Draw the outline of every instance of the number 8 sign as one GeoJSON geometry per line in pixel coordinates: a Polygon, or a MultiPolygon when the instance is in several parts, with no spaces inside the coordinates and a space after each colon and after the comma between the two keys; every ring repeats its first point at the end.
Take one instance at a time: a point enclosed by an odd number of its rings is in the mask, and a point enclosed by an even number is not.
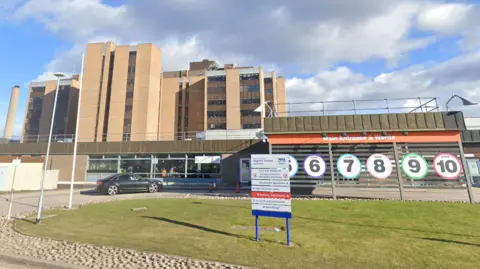
{"type": "Polygon", "coordinates": [[[337,161],[337,169],[340,174],[345,178],[349,179],[353,179],[357,178],[360,174],[362,169],[361,168],[361,162],[355,155],[351,154],[342,154],[337,161]]]}
{"type": "Polygon", "coordinates": [[[366,164],[368,172],[374,177],[378,179],[384,179],[388,178],[391,174],[393,169],[392,164],[390,160],[386,155],[380,154],[372,154],[368,159],[366,164]]]}

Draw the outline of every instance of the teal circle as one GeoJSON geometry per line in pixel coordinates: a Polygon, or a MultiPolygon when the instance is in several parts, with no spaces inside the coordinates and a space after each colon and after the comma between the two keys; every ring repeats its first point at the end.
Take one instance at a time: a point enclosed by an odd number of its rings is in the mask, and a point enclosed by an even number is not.
{"type": "Polygon", "coordinates": [[[351,176],[349,177],[345,175],[344,175],[339,167],[339,161],[343,158],[347,156],[350,156],[357,160],[360,164],[360,168],[362,164],[359,158],[352,154],[347,153],[340,156],[337,160],[337,171],[345,178],[349,179],[353,179],[358,178],[362,171],[362,168],[355,176],[351,176]]]}
{"type": "Polygon", "coordinates": [[[408,178],[418,180],[425,178],[428,173],[429,169],[428,163],[422,155],[415,153],[409,153],[404,155],[401,161],[401,168],[403,172],[408,178]],[[423,160],[427,168],[427,169],[424,174],[420,175],[422,176],[414,177],[410,176],[403,165],[405,160],[408,156],[416,156],[423,160]]]}

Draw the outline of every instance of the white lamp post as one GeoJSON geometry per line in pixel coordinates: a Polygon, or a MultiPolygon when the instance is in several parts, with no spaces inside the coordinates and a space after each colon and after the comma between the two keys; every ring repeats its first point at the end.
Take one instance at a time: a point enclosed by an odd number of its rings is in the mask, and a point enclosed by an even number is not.
{"type": "Polygon", "coordinates": [[[254,110],[253,111],[255,112],[262,113],[265,107],[265,106],[269,108],[270,112],[269,111],[268,117],[274,117],[276,116],[275,112],[272,107],[267,103],[269,102],[265,102],[262,104],[254,110]]]}
{"type": "Polygon", "coordinates": [[[80,78],[79,85],[79,92],[78,103],[77,114],[76,125],[74,141],[74,148],[72,166],[72,170],[70,188],[68,207],[70,209],[72,208],[73,198],[74,179],[75,175],[76,159],[77,155],[78,137],[79,127],[81,103],[82,90],[83,82],[82,84],[83,79],[84,61],[84,53],[82,56],[82,62],[80,78]]]}
{"type": "Polygon", "coordinates": [[[65,76],[65,74],[61,73],[56,73],[54,74],[57,78],[57,82],[56,89],[53,106],[50,128],[47,146],[47,151],[44,165],[43,170],[43,174],[41,179],[40,194],[37,210],[36,224],[40,224],[43,203],[44,189],[44,183],[47,171],[48,164],[50,151],[51,142],[55,116],[57,100],[59,91],[60,82],[61,78],[65,76]]]}

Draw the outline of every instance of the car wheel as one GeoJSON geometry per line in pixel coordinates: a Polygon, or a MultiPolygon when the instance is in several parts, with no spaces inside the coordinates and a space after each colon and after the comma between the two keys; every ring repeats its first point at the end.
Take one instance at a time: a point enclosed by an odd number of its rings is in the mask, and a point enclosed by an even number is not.
{"type": "Polygon", "coordinates": [[[153,193],[158,191],[158,185],[156,184],[150,184],[148,190],[150,193],[153,193]]]}
{"type": "Polygon", "coordinates": [[[108,195],[116,195],[118,192],[118,187],[114,185],[111,186],[110,185],[107,191],[108,195]]]}

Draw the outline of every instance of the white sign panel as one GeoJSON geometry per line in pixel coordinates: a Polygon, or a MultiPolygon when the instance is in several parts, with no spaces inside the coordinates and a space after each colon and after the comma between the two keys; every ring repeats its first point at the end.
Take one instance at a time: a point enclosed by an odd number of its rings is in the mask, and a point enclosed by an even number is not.
{"type": "Polygon", "coordinates": [[[355,155],[351,154],[342,154],[337,161],[337,169],[340,174],[345,178],[349,179],[353,179],[358,178],[362,170],[362,166],[361,162],[355,155]]]}
{"type": "Polygon", "coordinates": [[[310,176],[316,178],[323,176],[326,171],[326,164],[323,158],[317,155],[309,155],[304,161],[304,171],[310,176]]]}
{"type": "Polygon", "coordinates": [[[393,168],[392,169],[392,164],[390,160],[386,155],[380,154],[372,154],[368,159],[366,164],[368,172],[374,177],[378,179],[383,179],[387,178],[391,175],[393,168]]]}
{"type": "Polygon", "coordinates": [[[252,202],[252,210],[270,211],[279,212],[291,212],[291,206],[280,205],[276,205],[262,204],[253,204],[252,202]]]}
{"type": "Polygon", "coordinates": [[[282,187],[290,187],[290,181],[288,180],[253,180],[252,182],[252,186],[265,186],[282,187]]]}
{"type": "Polygon", "coordinates": [[[297,174],[298,170],[298,163],[296,159],[292,155],[288,155],[289,157],[289,176],[290,178],[295,176],[297,174]]]}
{"type": "Polygon", "coordinates": [[[251,155],[251,167],[252,169],[257,168],[284,168],[288,169],[289,167],[289,156],[286,154],[278,154],[274,155],[251,155]]]}
{"type": "Polygon", "coordinates": [[[13,167],[14,166],[19,166],[21,163],[21,159],[16,159],[12,160],[13,167]]]}
{"type": "Polygon", "coordinates": [[[195,156],[195,163],[198,164],[220,164],[221,162],[221,156],[195,156]]]}
{"type": "Polygon", "coordinates": [[[401,167],[406,176],[411,179],[423,179],[428,173],[428,169],[429,169],[427,161],[420,155],[415,153],[410,153],[403,156],[401,163],[401,167]]]}
{"type": "Polygon", "coordinates": [[[435,156],[433,162],[433,166],[435,171],[441,178],[449,180],[453,180],[459,178],[462,172],[462,166],[461,162],[459,158],[449,153],[440,153],[435,156]]]}
{"type": "Polygon", "coordinates": [[[252,203],[255,204],[259,204],[274,205],[287,206],[291,206],[291,200],[283,199],[272,199],[256,198],[252,198],[252,203]]]}
{"type": "Polygon", "coordinates": [[[158,158],[153,158],[152,160],[152,164],[156,165],[157,163],[158,165],[158,158]]]}
{"type": "Polygon", "coordinates": [[[255,168],[251,170],[251,179],[254,180],[264,179],[279,180],[289,180],[289,172],[287,168],[275,168],[271,169],[269,168],[265,169],[261,169],[255,168]]]}
{"type": "MultiPolygon", "coordinates": [[[[251,191],[254,192],[277,192],[286,193],[290,193],[290,186],[258,186],[252,183],[251,191]]],[[[253,181],[251,182],[253,183],[253,181]]]]}

